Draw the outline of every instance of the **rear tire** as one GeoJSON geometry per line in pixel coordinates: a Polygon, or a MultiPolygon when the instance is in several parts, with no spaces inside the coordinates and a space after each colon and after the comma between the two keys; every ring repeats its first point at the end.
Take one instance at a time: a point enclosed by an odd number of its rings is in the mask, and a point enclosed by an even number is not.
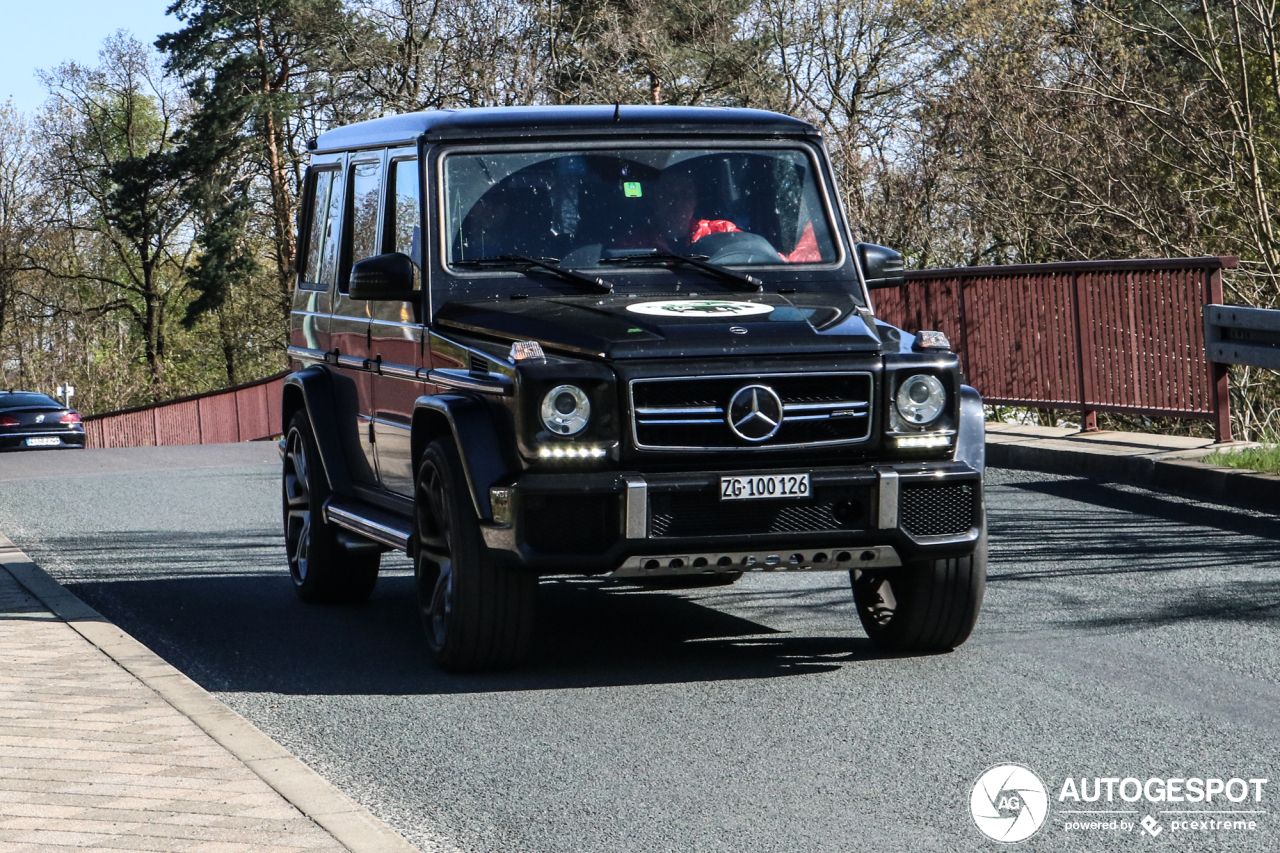
{"type": "Polygon", "coordinates": [[[352,553],[338,540],[337,528],[324,519],[323,507],[330,494],[311,427],[304,410],[293,415],[287,434],[282,486],[284,531],[287,557],[295,591],[304,602],[359,604],[369,598],[377,581],[381,555],[373,545],[352,553]]]}
{"type": "Polygon", "coordinates": [[[985,528],[972,555],[960,558],[914,561],[897,568],[871,571],[850,571],[853,596],[860,620],[870,639],[878,646],[893,651],[946,651],[961,645],[971,634],[979,613],[985,590],[987,558],[987,537],[985,528]]]}
{"type": "Polygon", "coordinates": [[[451,438],[434,440],[424,452],[417,477],[415,509],[415,569],[420,613],[433,661],[442,669],[456,673],[511,668],[526,658],[532,634],[538,583],[536,575],[507,569],[494,560],[483,543],[478,520],[456,447],[451,438]]]}

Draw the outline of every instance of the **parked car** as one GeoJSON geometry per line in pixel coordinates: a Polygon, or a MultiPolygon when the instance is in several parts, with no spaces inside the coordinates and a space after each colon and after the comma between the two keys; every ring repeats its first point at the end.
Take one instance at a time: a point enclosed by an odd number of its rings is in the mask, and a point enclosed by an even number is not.
{"type": "Polygon", "coordinates": [[[984,594],[987,551],[983,502],[983,408],[942,333],[910,334],[876,319],[870,289],[902,284],[902,256],[890,249],[854,241],[819,133],[803,120],[755,110],[608,106],[456,110],[394,116],[335,129],[312,141],[301,210],[288,377],[282,399],[283,514],[289,569],[303,600],[358,601],[370,595],[386,548],[412,555],[427,644],[440,667],[461,671],[514,665],[529,647],[539,575],[578,574],[637,580],[689,575],[729,584],[747,572],[845,572],[863,628],[875,643],[894,651],[951,649],[970,636],[984,594]]]}
{"type": "Polygon", "coordinates": [[[83,448],[85,444],[85,432],[79,413],[60,404],[54,398],[40,393],[9,390],[0,393],[0,450],[83,448]]]}

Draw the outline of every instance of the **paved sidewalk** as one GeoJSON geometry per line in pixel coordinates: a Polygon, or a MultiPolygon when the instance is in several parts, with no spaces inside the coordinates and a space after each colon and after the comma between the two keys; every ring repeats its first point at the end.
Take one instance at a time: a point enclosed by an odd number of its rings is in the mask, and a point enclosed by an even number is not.
{"type": "Polygon", "coordinates": [[[215,853],[238,851],[340,851],[348,849],[293,806],[191,720],[27,593],[7,570],[0,568],[0,851],[133,850],[215,853]]]}
{"type": "Polygon", "coordinates": [[[1084,433],[1071,429],[987,422],[986,427],[986,462],[993,467],[1017,468],[1100,477],[1177,491],[1211,500],[1273,512],[1280,511],[1280,476],[1205,463],[1201,460],[1218,449],[1229,451],[1256,445],[1238,441],[1217,446],[1211,439],[1112,431],[1084,433]]]}

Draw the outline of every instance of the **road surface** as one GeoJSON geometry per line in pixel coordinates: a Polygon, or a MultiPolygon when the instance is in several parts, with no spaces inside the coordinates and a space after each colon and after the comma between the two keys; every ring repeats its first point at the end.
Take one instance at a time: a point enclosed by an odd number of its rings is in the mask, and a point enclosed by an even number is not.
{"type": "Polygon", "coordinates": [[[992,558],[986,604],[973,639],[953,654],[886,658],[870,646],[857,624],[845,575],[749,576],[729,588],[653,591],[599,580],[545,580],[532,663],[517,673],[472,677],[442,675],[427,663],[406,560],[391,556],[371,602],[356,608],[302,605],[290,588],[279,529],[279,462],[273,444],[12,454],[0,457],[0,529],[85,600],[206,687],[423,849],[546,853],[1041,850],[1280,850],[1280,631],[1280,521],[1123,485],[1036,473],[992,470],[988,490],[992,558]],[[984,770],[1007,762],[1032,769],[1048,788],[1048,814],[1038,834],[1013,847],[986,839],[971,816],[970,794],[984,770]],[[1259,801],[1089,803],[1058,799],[1067,779],[1267,778],[1259,801]],[[1190,820],[1254,821],[1254,827],[1190,829],[1190,820]],[[1114,819],[1133,823],[1132,829],[1063,828],[1114,819]],[[1176,815],[1209,809],[1253,815],[1176,815]]]}

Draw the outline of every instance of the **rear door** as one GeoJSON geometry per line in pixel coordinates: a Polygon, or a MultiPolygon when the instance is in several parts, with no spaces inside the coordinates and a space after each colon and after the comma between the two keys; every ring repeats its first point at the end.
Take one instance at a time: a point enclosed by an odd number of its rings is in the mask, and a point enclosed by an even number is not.
{"type": "Polygon", "coordinates": [[[330,349],[330,316],[332,309],[332,294],[336,280],[337,266],[338,229],[341,217],[343,155],[320,155],[314,159],[306,179],[299,222],[298,279],[293,301],[289,343],[295,350],[295,369],[319,359],[330,349]],[[326,267],[326,247],[330,248],[326,267]]]}
{"type": "Polygon", "coordinates": [[[370,303],[372,351],[380,370],[373,380],[375,411],[373,424],[376,440],[378,474],[383,487],[392,492],[412,497],[414,483],[410,447],[410,425],[415,400],[423,393],[423,386],[414,375],[423,364],[423,308],[420,216],[421,180],[416,149],[409,148],[390,151],[388,161],[381,252],[400,252],[411,257],[415,265],[415,298],[407,302],[379,301],[370,303]]]}

